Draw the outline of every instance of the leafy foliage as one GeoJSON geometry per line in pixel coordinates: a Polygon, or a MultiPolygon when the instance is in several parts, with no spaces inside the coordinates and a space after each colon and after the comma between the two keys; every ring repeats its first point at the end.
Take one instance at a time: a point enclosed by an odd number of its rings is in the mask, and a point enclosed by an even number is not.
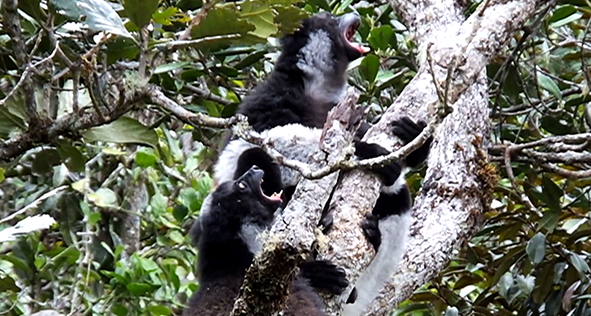
{"type": "MultiPolygon", "coordinates": [[[[15,222],[1,220],[34,202],[40,202],[15,219],[32,214],[50,214],[59,225],[0,246],[0,309],[7,315],[29,315],[48,308],[64,314],[165,315],[179,314],[188,296],[199,287],[194,281],[195,251],[186,235],[212,185],[209,171],[222,131],[179,123],[170,112],[155,104],[130,107],[125,116],[103,116],[77,132],[35,141],[38,145],[0,164],[0,229],[15,222]],[[68,189],[46,198],[42,195],[64,184],[68,189]]],[[[363,1],[340,1],[248,0],[236,2],[175,0],[169,1],[142,0],[108,1],[23,0],[19,2],[20,29],[29,58],[24,65],[14,54],[16,48],[7,29],[0,29],[0,147],[36,126],[30,126],[26,95],[11,90],[31,84],[38,111],[51,121],[66,120],[66,126],[82,121],[84,114],[96,111],[109,114],[122,79],[126,86],[154,83],[188,110],[216,117],[230,117],[246,92],[267,76],[278,53],[278,37],[297,28],[302,18],[324,9],[337,14],[356,9],[363,21],[355,40],[368,44],[374,52],[350,64],[350,83],[362,92],[360,101],[369,106],[371,118],[377,120],[416,73],[416,50],[408,32],[388,5],[363,1]],[[26,81],[19,82],[28,64],[36,65],[26,81]],[[144,48],[139,33],[143,27],[148,35],[144,48]],[[174,41],[193,24],[184,41],[174,41]],[[146,77],[139,76],[141,66],[147,70],[146,77]]],[[[494,127],[490,153],[501,174],[493,204],[485,215],[486,222],[483,230],[458,252],[455,260],[434,280],[397,309],[396,315],[590,315],[590,176],[576,176],[547,167],[553,163],[573,172],[590,168],[588,144],[571,144],[574,158],[566,163],[516,155],[507,168],[501,143],[529,143],[549,136],[586,133],[590,130],[588,29],[590,6],[586,1],[562,1],[541,19],[541,24],[516,35],[489,67],[491,119],[494,127]]],[[[414,191],[419,190],[423,172],[410,175],[408,182],[414,191]]],[[[466,10],[471,14],[480,0],[466,10]]]]}

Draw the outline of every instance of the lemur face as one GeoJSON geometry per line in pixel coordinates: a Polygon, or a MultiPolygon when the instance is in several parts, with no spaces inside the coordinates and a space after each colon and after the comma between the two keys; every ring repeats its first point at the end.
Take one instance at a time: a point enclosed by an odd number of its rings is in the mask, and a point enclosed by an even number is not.
{"type": "Polygon", "coordinates": [[[321,72],[324,77],[330,78],[331,76],[340,77],[344,76],[347,67],[350,62],[360,57],[370,49],[352,41],[355,33],[360,25],[361,19],[357,13],[348,13],[339,17],[335,17],[327,12],[322,12],[304,20],[300,29],[282,39],[282,54],[291,56],[296,55],[297,65],[305,74],[312,76],[318,76],[321,72]]]}
{"type": "Polygon", "coordinates": [[[281,204],[281,192],[269,196],[265,195],[261,187],[261,184],[263,180],[264,172],[256,167],[253,167],[236,180],[223,183],[212,193],[212,200],[213,210],[218,210],[221,216],[226,216],[232,219],[235,224],[257,224],[261,226],[266,226],[270,225],[273,219],[273,214],[281,204]]]}
{"type": "Polygon", "coordinates": [[[360,25],[361,21],[360,16],[356,13],[348,13],[338,17],[335,17],[331,14],[327,12],[322,12],[304,21],[304,28],[308,28],[311,34],[319,32],[325,32],[329,35],[333,53],[338,59],[339,52],[343,52],[349,62],[358,58],[369,51],[369,48],[363,46],[353,41],[353,37],[360,25]]]}

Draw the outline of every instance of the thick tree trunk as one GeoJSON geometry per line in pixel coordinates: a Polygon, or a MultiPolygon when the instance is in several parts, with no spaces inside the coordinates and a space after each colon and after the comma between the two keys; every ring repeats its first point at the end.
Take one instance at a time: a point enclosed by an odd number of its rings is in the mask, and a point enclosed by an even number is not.
{"type": "MultiPolygon", "coordinates": [[[[454,111],[438,127],[428,162],[428,169],[423,188],[415,202],[409,243],[402,262],[366,315],[386,315],[400,302],[410,297],[414,290],[430,280],[447,265],[452,256],[452,250],[468,240],[479,228],[479,216],[490,204],[495,178],[494,169],[488,165],[484,148],[489,137],[487,83],[484,68],[490,59],[501,49],[512,34],[523,25],[543,1],[526,0],[516,1],[485,1],[470,18],[463,22],[462,10],[452,0],[422,1],[393,0],[392,5],[400,12],[420,47],[421,63],[419,72],[375,127],[368,132],[365,139],[391,149],[401,145],[389,132],[390,121],[405,115],[424,120],[445,103],[449,104],[454,111]],[[447,102],[442,102],[446,95],[447,102]]],[[[321,256],[345,267],[350,281],[354,282],[373,257],[373,252],[369,251],[360,228],[362,214],[371,210],[377,198],[380,186],[372,175],[357,170],[344,175],[343,180],[335,192],[331,207],[335,212],[335,226],[329,235],[331,248],[321,256]]],[[[348,293],[336,300],[329,300],[329,314],[336,316],[348,293]]]]}
{"type": "MultiPolygon", "coordinates": [[[[273,315],[283,309],[288,294],[289,286],[295,277],[297,265],[303,261],[310,253],[318,232],[316,227],[331,191],[337,182],[338,173],[333,173],[317,180],[302,180],[297,187],[291,200],[278,218],[265,239],[263,246],[263,251],[257,254],[252,265],[247,271],[239,296],[235,303],[231,316],[245,315],[273,315]]],[[[343,160],[351,143],[362,113],[356,106],[359,95],[353,89],[349,89],[345,99],[330,112],[321,137],[319,150],[311,156],[308,162],[313,166],[319,168],[325,164],[343,160]]]]}

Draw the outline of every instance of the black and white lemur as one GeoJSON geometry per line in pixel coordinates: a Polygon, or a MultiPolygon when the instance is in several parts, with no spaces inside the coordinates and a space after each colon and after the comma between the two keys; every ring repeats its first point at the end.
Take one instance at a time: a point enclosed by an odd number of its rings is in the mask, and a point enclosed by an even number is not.
{"type": "MultiPolygon", "coordinates": [[[[265,172],[254,166],[236,180],[224,182],[211,193],[211,207],[206,214],[200,215],[201,228],[196,245],[198,249],[198,262],[197,267],[200,286],[190,299],[188,306],[183,313],[184,316],[216,316],[229,315],[244,279],[245,272],[252,262],[254,255],[249,248],[247,237],[243,236],[244,227],[256,227],[261,230],[265,230],[272,224],[274,213],[281,203],[281,194],[275,194],[268,196],[262,191],[261,184],[265,172]]],[[[283,315],[290,316],[324,316],[324,306],[318,295],[304,277],[299,276],[292,282],[283,315]]],[[[308,262],[324,272],[322,273],[337,275],[332,280],[344,279],[344,273],[333,265],[320,261],[308,262]]],[[[335,287],[343,287],[342,283],[336,283],[335,287]]]]}
{"type": "MultiPolygon", "coordinates": [[[[349,63],[363,55],[367,49],[351,41],[360,23],[360,17],[353,12],[336,18],[328,13],[320,13],[303,21],[302,25],[298,30],[282,39],[282,51],[269,78],[250,93],[239,106],[238,112],[246,116],[254,130],[270,140],[276,150],[288,158],[306,162],[309,156],[317,149],[322,128],[330,109],[340,101],[347,86],[346,70],[349,63]]],[[[356,284],[357,298],[354,304],[345,306],[344,316],[359,315],[373,299],[383,284],[393,272],[399,261],[405,245],[410,219],[411,198],[404,178],[407,167],[417,167],[427,158],[430,141],[411,154],[404,161],[371,170],[381,176],[384,186],[372,212],[363,223],[364,232],[377,251],[375,258],[356,284]]],[[[262,149],[241,139],[233,138],[226,143],[214,168],[214,178],[217,184],[236,179],[254,164],[265,171],[263,189],[267,195],[284,189],[284,200],[288,200],[301,177],[298,172],[276,164],[262,149]]],[[[406,143],[415,138],[425,126],[423,122],[416,123],[407,117],[392,123],[392,133],[406,143]]],[[[359,141],[369,126],[365,124],[360,130],[355,141],[356,156],[362,159],[388,154],[387,150],[376,144],[359,141]]],[[[250,240],[249,246],[253,253],[262,247],[256,237],[260,231],[246,226],[241,234],[250,240]]],[[[201,213],[207,213],[211,200],[206,198],[201,213]]],[[[200,230],[198,220],[192,230],[200,230]]]]}

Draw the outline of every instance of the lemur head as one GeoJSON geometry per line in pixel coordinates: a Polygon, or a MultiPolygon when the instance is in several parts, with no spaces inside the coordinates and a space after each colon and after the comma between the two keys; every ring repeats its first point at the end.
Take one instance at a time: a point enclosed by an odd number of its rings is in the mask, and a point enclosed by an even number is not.
{"type": "Polygon", "coordinates": [[[218,186],[211,196],[211,210],[207,215],[210,220],[214,221],[220,225],[227,226],[226,229],[241,231],[245,226],[251,225],[263,228],[268,227],[272,222],[274,213],[281,204],[281,193],[276,193],[270,196],[265,195],[261,187],[261,184],[263,180],[264,172],[256,167],[253,167],[236,180],[225,182],[218,186]]]}
{"type": "Polygon", "coordinates": [[[353,36],[359,27],[361,20],[357,13],[348,13],[339,17],[335,17],[329,13],[322,12],[304,20],[301,27],[292,34],[288,35],[282,39],[282,52],[276,63],[276,69],[283,67],[290,69],[294,65],[304,74],[304,82],[308,95],[320,101],[333,101],[333,95],[342,93],[346,84],[346,71],[349,63],[370,50],[353,41],[353,36]],[[329,100],[322,100],[323,96],[329,95],[329,100]]]}

